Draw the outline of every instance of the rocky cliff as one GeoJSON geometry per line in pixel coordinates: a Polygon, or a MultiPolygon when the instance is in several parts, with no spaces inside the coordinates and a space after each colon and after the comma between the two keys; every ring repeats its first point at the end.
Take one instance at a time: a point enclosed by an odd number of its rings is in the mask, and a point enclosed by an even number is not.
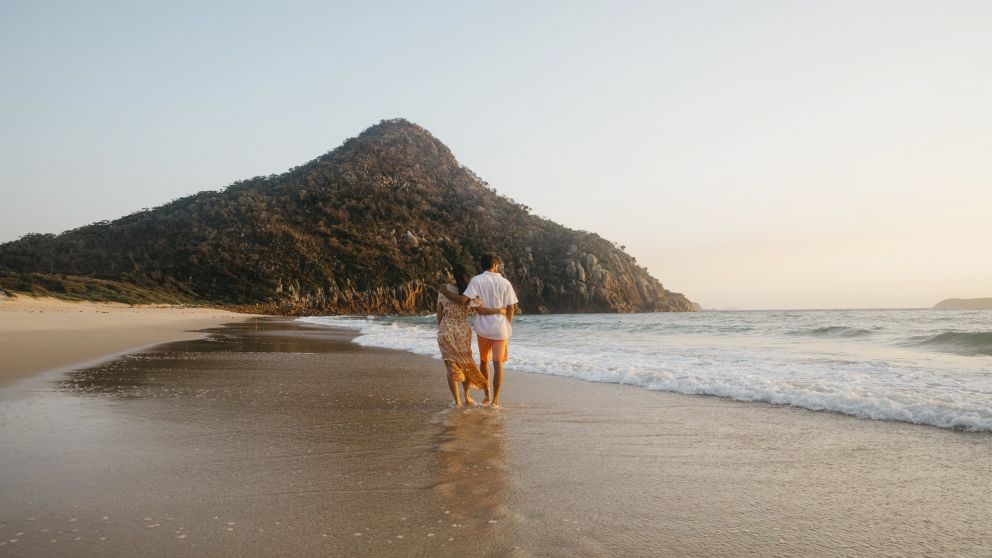
{"type": "Polygon", "coordinates": [[[380,122],[327,154],[287,172],[238,182],[220,191],[201,192],[157,208],[58,234],[33,234],[0,246],[0,271],[70,275],[117,281],[172,292],[204,302],[260,311],[295,314],[324,313],[400,314],[432,311],[437,285],[446,280],[453,261],[472,265],[483,251],[494,251],[504,258],[506,275],[517,288],[523,312],[590,312],[693,311],[692,303],[680,294],[669,291],[619,247],[593,233],[572,230],[531,214],[528,207],[503,197],[455,159],[449,149],[424,129],[401,119],[380,122]]]}

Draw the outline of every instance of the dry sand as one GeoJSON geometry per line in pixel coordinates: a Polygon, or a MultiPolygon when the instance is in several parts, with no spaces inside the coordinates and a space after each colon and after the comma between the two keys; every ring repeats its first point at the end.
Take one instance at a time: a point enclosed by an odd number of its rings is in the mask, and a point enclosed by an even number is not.
{"type": "Polygon", "coordinates": [[[164,342],[196,338],[202,336],[197,330],[234,320],[244,320],[246,315],[212,309],[154,305],[148,306],[131,306],[122,304],[62,301],[57,299],[16,296],[12,298],[0,297],[0,386],[7,385],[23,377],[50,369],[81,363],[113,354],[132,351],[164,342]]]}
{"type": "Polygon", "coordinates": [[[174,343],[74,372],[41,375],[0,391],[0,556],[987,556],[992,545],[992,436],[898,423],[870,421],[834,414],[649,391],[639,388],[509,371],[501,409],[449,409],[443,368],[438,360],[353,345],[344,332],[272,319],[255,319],[216,330],[211,338],[174,343]]]}

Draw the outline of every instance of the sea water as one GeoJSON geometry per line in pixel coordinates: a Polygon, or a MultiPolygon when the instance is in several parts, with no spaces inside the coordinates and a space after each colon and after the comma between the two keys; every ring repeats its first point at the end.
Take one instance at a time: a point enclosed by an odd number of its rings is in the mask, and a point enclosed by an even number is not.
{"type": "MultiPolygon", "coordinates": [[[[651,390],[708,395],[839,412],[863,418],[900,421],[973,431],[992,431],[992,311],[890,310],[820,310],[812,311],[712,311],[693,313],[528,315],[515,318],[508,369],[570,377],[593,381],[636,385],[651,390]]],[[[307,323],[356,329],[355,343],[440,357],[437,346],[435,317],[334,317],[301,317],[307,323]]]]}

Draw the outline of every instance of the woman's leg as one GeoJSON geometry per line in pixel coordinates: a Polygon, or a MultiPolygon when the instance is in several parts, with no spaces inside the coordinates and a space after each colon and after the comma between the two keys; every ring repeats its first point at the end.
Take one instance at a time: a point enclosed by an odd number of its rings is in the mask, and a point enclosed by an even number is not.
{"type": "Polygon", "coordinates": [[[475,403],[470,394],[470,384],[467,380],[463,382],[464,395],[465,405],[474,405],[475,403]]]}
{"type": "Polygon", "coordinates": [[[456,375],[453,372],[451,363],[447,361],[444,361],[448,371],[448,385],[453,397],[454,397],[455,405],[460,407],[462,405],[458,389],[458,385],[459,381],[455,379],[456,375]]]}
{"type": "Polygon", "coordinates": [[[449,388],[454,398],[456,408],[462,406],[458,389],[458,382],[453,379],[449,377],[448,382],[449,388]]]}

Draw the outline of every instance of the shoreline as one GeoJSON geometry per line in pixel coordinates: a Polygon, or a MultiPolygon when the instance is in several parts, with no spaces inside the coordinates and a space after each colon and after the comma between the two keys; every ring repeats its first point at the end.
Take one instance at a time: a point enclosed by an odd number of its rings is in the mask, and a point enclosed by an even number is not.
{"type": "Polygon", "coordinates": [[[0,300],[0,352],[4,357],[0,362],[0,389],[49,370],[70,367],[84,367],[129,353],[138,352],[164,343],[202,338],[205,334],[198,330],[222,325],[226,322],[247,319],[253,316],[215,309],[161,305],[133,306],[119,303],[73,302],[45,297],[17,296],[0,300]]]}
{"type": "MultiPolygon", "coordinates": [[[[987,390],[983,364],[989,362],[986,356],[954,353],[953,339],[928,352],[904,345],[898,336],[875,338],[871,344],[848,343],[846,336],[819,334],[818,324],[777,336],[743,335],[729,340],[711,335],[709,331],[681,334],[680,330],[711,328],[717,325],[636,323],[625,327],[666,329],[655,345],[598,334],[611,323],[586,316],[530,317],[520,330],[523,337],[514,346],[510,369],[611,384],[631,384],[650,391],[711,396],[743,403],[757,402],[812,411],[836,413],[862,420],[892,421],[964,432],[992,432],[987,401],[975,395],[987,390]],[[912,372],[917,365],[936,383],[899,382],[900,371],[912,372]],[[892,357],[891,373],[875,375],[875,360],[892,357]],[[960,385],[941,380],[957,376],[960,385]]],[[[397,349],[438,358],[431,325],[423,320],[408,321],[333,317],[303,317],[300,321],[355,330],[359,345],[397,349]]]]}
{"type": "Polygon", "coordinates": [[[742,556],[973,555],[992,545],[992,530],[984,520],[992,478],[983,460],[992,450],[992,436],[755,403],[646,390],[636,387],[506,370],[502,408],[450,409],[442,364],[434,358],[352,344],[353,332],[263,316],[212,330],[208,338],[166,344],[88,368],[43,376],[19,397],[0,404],[0,439],[4,444],[0,541],[9,556],[72,555],[184,556],[254,554],[561,556],[742,556]]]}
{"type": "MultiPolygon", "coordinates": [[[[15,296],[0,300],[0,353],[5,357],[0,363],[0,390],[34,377],[88,367],[174,342],[201,339],[210,335],[210,329],[261,317],[321,329],[339,338],[350,340],[360,335],[360,329],[337,325],[327,325],[303,320],[313,316],[287,316],[243,314],[220,309],[166,305],[131,305],[120,303],[69,301],[47,297],[15,296]]],[[[831,409],[815,409],[796,404],[736,398],[705,393],[693,394],[629,385],[644,391],[690,397],[713,398],[738,404],[794,409],[803,412],[827,414],[854,420],[902,424],[969,434],[989,434],[988,431],[957,427],[947,427],[926,423],[857,415],[831,409]]],[[[508,372],[554,377],[591,383],[629,387],[628,384],[521,369],[507,368],[508,372]]],[[[357,345],[367,349],[392,351],[418,358],[427,358],[440,363],[439,359],[411,351],[357,345]]]]}

